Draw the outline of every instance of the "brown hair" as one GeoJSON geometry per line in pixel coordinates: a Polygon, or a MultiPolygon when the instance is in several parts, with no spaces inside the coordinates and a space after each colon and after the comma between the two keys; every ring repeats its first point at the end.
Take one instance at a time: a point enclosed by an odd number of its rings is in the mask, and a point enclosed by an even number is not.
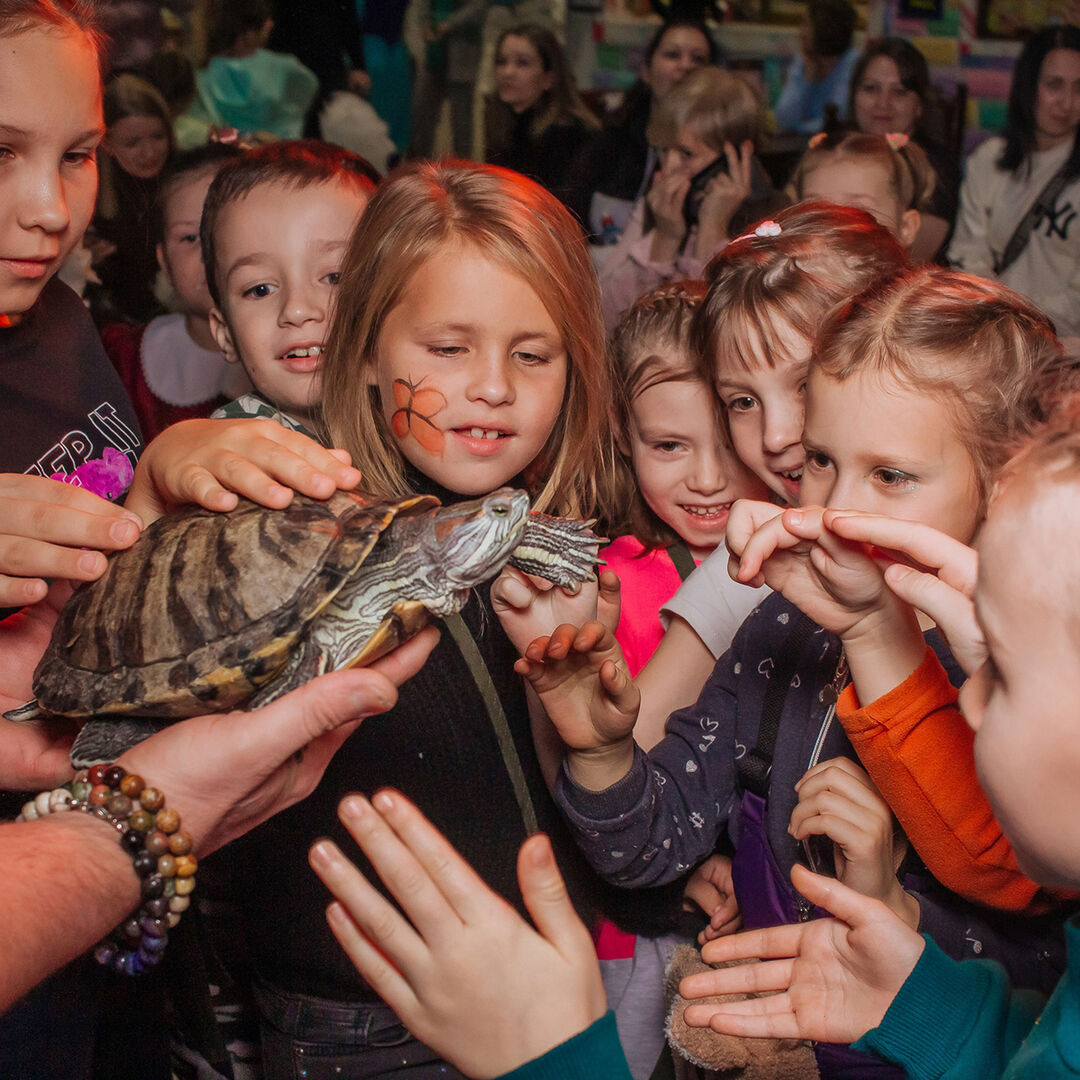
{"type": "Polygon", "coordinates": [[[367,160],[345,149],[312,139],[304,140],[282,140],[252,149],[222,166],[208,189],[200,226],[200,238],[210,294],[216,306],[221,309],[221,294],[218,286],[215,235],[218,219],[227,206],[241,200],[257,187],[273,183],[296,189],[337,181],[353,184],[358,190],[369,193],[374,191],[379,176],[367,160]]]}
{"type": "Polygon", "coordinates": [[[842,133],[835,135],[822,134],[814,137],[800,160],[791,182],[797,199],[802,199],[805,180],[816,169],[827,163],[851,161],[875,162],[882,167],[889,179],[890,186],[903,210],[915,209],[925,213],[937,182],[936,174],[925,152],[905,134],[896,139],[896,148],[891,144],[888,137],[860,132],[842,133]]]}
{"type": "Polygon", "coordinates": [[[725,141],[738,146],[747,139],[757,145],[764,130],[764,114],[762,104],[747,82],[739,76],[715,67],[703,67],[691,72],[669,90],[657,107],[648,125],[647,135],[650,145],[665,147],[675,145],[680,130],[688,127],[707,145],[718,153],[723,153],[725,141]]]}
{"type": "MultiPolygon", "coordinates": [[[[564,50],[558,39],[548,28],[535,24],[522,24],[506,30],[499,36],[496,48],[496,57],[506,38],[513,36],[525,39],[536,49],[544,72],[553,76],[551,88],[543,93],[537,103],[529,134],[533,140],[539,140],[548,128],[556,124],[568,124],[578,121],[591,130],[599,129],[601,123],[580,97],[567,64],[564,50]]],[[[487,137],[489,154],[497,152],[508,144],[513,126],[513,111],[494,95],[488,99],[487,118],[490,130],[487,137]]]]}
{"type": "Polygon", "coordinates": [[[705,273],[710,288],[705,302],[699,309],[694,324],[694,347],[710,384],[716,385],[716,360],[723,352],[749,370],[757,366],[760,349],[771,366],[787,358],[779,336],[784,322],[809,341],[815,338],[823,320],[834,305],[866,289],[879,278],[893,276],[908,266],[906,253],[892,234],[865,211],[823,203],[808,203],[783,210],[774,217],[780,232],[762,228],[760,237],[753,231],[733,241],[711,261],[705,273]]]}
{"type": "Polygon", "coordinates": [[[0,0],[0,37],[12,37],[34,30],[50,30],[79,33],[84,36],[97,55],[100,67],[104,66],[107,41],[100,24],[96,11],[97,5],[91,0],[0,0]]]}
{"type": "MultiPolygon", "coordinates": [[[[706,296],[706,287],[701,281],[682,281],[665,284],[644,294],[623,314],[612,333],[610,351],[615,382],[616,422],[621,444],[615,462],[615,480],[610,527],[616,536],[629,532],[649,548],[669,546],[679,540],[677,533],[654,513],[640,493],[629,455],[623,446],[633,423],[632,409],[635,398],[646,390],[661,383],[699,381],[701,374],[691,348],[691,333],[694,314],[706,296]]],[[[719,431],[724,431],[718,412],[717,425],[719,431]]]]}
{"type": "Polygon", "coordinates": [[[922,267],[865,292],[833,312],[816,343],[812,364],[830,377],[841,381],[858,372],[886,372],[908,387],[941,399],[953,414],[958,433],[970,450],[983,500],[989,495],[995,475],[1019,440],[1046,421],[1052,402],[1050,393],[1065,366],[1064,355],[1050,320],[1025,298],[997,282],[937,267],[922,267]]]}
{"type": "Polygon", "coordinates": [[[557,199],[535,182],[502,168],[449,160],[409,162],[383,183],[360,220],[345,257],[333,321],[323,354],[323,413],[331,442],[348,450],[368,489],[384,497],[401,497],[409,492],[403,460],[388,426],[376,387],[368,386],[368,376],[376,366],[381,328],[421,265],[435,253],[456,242],[472,245],[486,258],[530,283],[559,329],[568,355],[568,380],[563,406],[544,450],[529,471],[535,508],[575,516],[590,516],[605,500],[611,478],[611,393],[598,288],[583,235],[576,221],[557,199]]]}

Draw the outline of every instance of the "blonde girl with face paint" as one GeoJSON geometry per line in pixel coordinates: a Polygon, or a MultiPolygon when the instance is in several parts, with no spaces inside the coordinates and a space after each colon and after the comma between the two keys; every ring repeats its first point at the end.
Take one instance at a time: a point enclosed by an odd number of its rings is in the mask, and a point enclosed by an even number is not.
{"type": "MultiPolygon", "coordinates": [[[[383,183],[359,220],[341,267],[334,318],[324,350],[322,417],[331,443],[348,448],[368,490],[385,499],[430,492],[446,502],[485,495],[507,485],[528,490],[536,510],[590,518],[605,494],[609,467],[611,390],[596,283],[581,229],[559,201],[535,183],[496,167],[446,162],[411,164],[383,183]]],[[[575,902],[590,922],[597,907],[597,883],[573,847],[556,813],[533,741],[533,724],[523,683],[512,670],[519,651],[500,625],[492,586],[481,586],[460,614],[438,623],[443,636],[426,667],[406,685],[384,724],[365,725],[343,747],[320,787],[289,818],[253,832],[244,844],[241,892],[259,913],[247,929],[256,974],[268,1078],[286,1075],[295,1054],[317,1040],[329,1063],[391,1076],[405,1065],[436,1076],[442,1067],[434,1051],[403,1037],[398,1021],[342,954],[324,917],[325,895],[307,868],[307,848],[321,834],[345,839],[334,811],[345,792],[391,785],[416,798],[465,851],[481,877],[513,903],[521,902],[512,868],[517,845],[536,827],[549,833],[567,867],[575,902]],[[311,1024],[296,1019],[297,1000],[311,1024]]],[[[504,593],[525,590],[531,601],[514,641],[561,621],[548,610],[571,604],[596,612],[596,587],[571,598],[516,576],[498,586],[504,593]]]]}

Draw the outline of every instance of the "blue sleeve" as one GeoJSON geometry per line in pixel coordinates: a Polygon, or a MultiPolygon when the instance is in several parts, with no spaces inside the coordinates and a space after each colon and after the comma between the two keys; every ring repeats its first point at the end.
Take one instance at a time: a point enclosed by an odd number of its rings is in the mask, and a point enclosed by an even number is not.
{"type": "Polygon", "coordinates": [[[912,1080],[992,1080],[1001,1076],[1040,1013],[1045,999],[1031,991],[1011,992],[1005,970],[994,962],[974,960],[960,962],[949,959],[929,938],[922,955],[879,1024],[854,1044],[854,1049],[871,1052],[902,1065],[912,1080]]]}
{"type": "Polygon", "coordinates": [[[695,704],[669,716],[666,737],[647,755],[636,746],[632,769],[622,780],[602,791],[594,792],[575,783],[564,765],[556,783],[556,798],[587,860],[605,880],[626,888],[665,884],[679,877],[712,853],[736,801],[735,754],[736,694],[743,631],[739,632],[730,650],[717,663],[695,704]]]}
{"type": "Polygon", "coordinates": [[[495,1080],[607,1080],[630,1080],[630,1073],[619,1041],[613,1011],[608,1011],[606,1015],[582,1032],[539,1057],[500,1077],[495,1080]]]}
{"type": "Polygon", "coordinates": [[[806,89],[803,73],[803,58],[799,55],[792,59],[779,97],[773,110],[778,131],[801,131],[803,102],[806,89]]]}

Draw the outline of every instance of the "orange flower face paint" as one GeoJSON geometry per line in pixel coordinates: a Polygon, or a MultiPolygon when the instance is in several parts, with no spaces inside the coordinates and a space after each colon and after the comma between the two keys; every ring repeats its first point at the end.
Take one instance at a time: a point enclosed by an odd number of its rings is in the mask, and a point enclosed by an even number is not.
{"type": "Polygon", "coordinates": [[[446,398],[441,392],[433,388],[421,389],[424,379],[415,384],[409,379],[394,379],[393,390],[396,409],[391,418],[391,426],[396,436],[403,439],[411,434],[423,449],[430,453],[440,455],[444,452],[446,435],[431,418],[446,406],[446,398]]]}

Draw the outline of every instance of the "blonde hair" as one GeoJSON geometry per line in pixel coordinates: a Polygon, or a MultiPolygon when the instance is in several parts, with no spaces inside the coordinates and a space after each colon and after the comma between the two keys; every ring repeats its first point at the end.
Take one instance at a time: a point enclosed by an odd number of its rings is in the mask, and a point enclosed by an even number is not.
{"type": "MultiPolygon", "coordinates": [[[[697,381],[702,377],[691,347],[691,330],[695,312],[704,299],[707,289],[701,281],[684,281],[665,284],[642,295],[621,317],[612,334],[610,348],[615,383],[616,423],[621,437],[620,451],[616,457],[613,503],[608,515],[615,535],[630,533],[648,547],[667,547],[679,540],[678,534],[654,513],[641,494],[628,452],[623,448],[633,425],[633,402],[644,391],[662,383],[697,381]]],[[[724,432],[718,412],[717,429],[724,432]]]]}
{"type": "Polygon", "coordinates": [[[909,388],[941,399],[952,414],[958,435],[969,448],[984,505],[995,477],[1016,444],[1046,421],[1054,403],[1053,392],[1067,366],[1051,321],[1024,297],[999,283],[964,273],[926,266],[862,294],[833,313],[816,343],[812,365],[838,381],[860,372],[888,373],[909,388]]]}
{"type": "Polygon", "coordinates": [[[387,498],[409,494],[404,461],[381,408],[378,390],[367,382],[376,364],[380,333],[387,315],[398,304],[418,269],[435,253],[456,242],[471,245],[492,262],[529,282],[558,328],[568,355],[568,377],[563,405],[544,449],[527,472],[535,509],[569,515],[590,516],[609,491],[611,469],[611,393],[598,288],[583,233],[575,220],[556,198],[535,182],[503,168],[455,161],[415,162],[405,166],[382,183],[357,225],[343,263],[334,316],[324,353],[322,413],[332,444],[349,450],[367,489],[387,498]]]}
{"type": "Polygon", "coordinates": [[[723,153],[725,141],[738,146],[747,139],[757,145],[765,128],[763,106],[754,91],[745,80],[729,72],[710,66],[692,71],[673,87],[659,103],[648,125],[647,138],[651,145],[665,147],[676,145],[681,129],[688,128],[717,153],[723,153]]]}
{"type": "Polygon", "coordinates": [[[800,160],[791,182],[797,199],[802,200],[805,182],[815,169],[829,163],[856,162],[875,163],[881,166],[889,180],[889,184],[903,210],[915,209],[926,213],[937,182],[936,174],[925,152],[906,135],[889,136],[852,132],[836,136],[823,134],[815,136],[800,160]]]}
{"type": "Polygon", "coordinates": [[[712,260],[705,271],[709,289],[705,303],[699,308],[694,327],[694,348],[703,366],[703,377],[715,386],[718,355],[734,358],[745,370],[755,369],[762,354],[770,367],[788,359],[781,337],[784,323],[811,342],[832,306],[864,290],[880,278],[894,275],[908,267],[907,254],[893,235],[865,211],[823,203],[809,203],[785,209],[774,217],[780,233],[764,230],[760,236],[753,231],[733,241],[712,260]]]}

